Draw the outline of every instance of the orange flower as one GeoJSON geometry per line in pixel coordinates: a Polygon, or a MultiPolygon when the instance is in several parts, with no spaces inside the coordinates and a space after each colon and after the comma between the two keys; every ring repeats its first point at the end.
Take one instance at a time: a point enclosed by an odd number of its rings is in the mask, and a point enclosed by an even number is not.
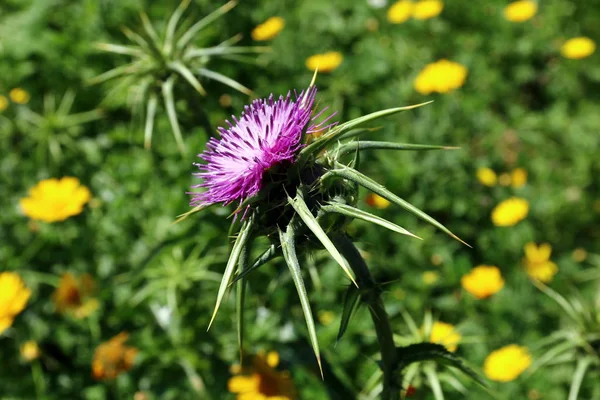
{"type": "Polygon", "coordinates": [[[53,300],[59,312],[70,312],[77,318],[84,318],[92,314],[98,308],[99,304],[97,299],[91,297],[95,290],[95,283],[92,277],[88,274],[84,274],[78,280],[69,273],[65,273],[61,278],[59,285],[53,295],[53,300]]]}
{"type": "Polygon", "coordinates": [[[280,372],[275,369],[279,363],[279,356],[277,352],[270,352],[265,356],[263,352],[253,357],[252,364],[246,371],[236,368],[237,375],[229,379],[228,386],[229,393],[236,393],[236,400],[292,400],[297,398],[295,387],[287,371],[280,372]]]}
{"type": "Polygon", "coordinates": [[[122,332],[107,342],[100,344],[95,351],[92,363],[92,373],[94,378],[98,380],[110,380],[115,379],[118,375],[131,369],[138,351],[136,348],[124,346],[129,336],[126,332],[122,332]]]}
{"type": "Polygon", "coordinates": [[[461,278],[461,284],[464,289],[479,299],[483,299],[489,297],[502,289],[505,283],[502,277],[499,269],[495,266],[480,265],[476,267],[469,273],[465,275],[461,278]]]}
{"type": "Polygon", "coordinates": [[[380,209],[384,209],[390,206],[391,203],[386,199],[374,193],[370,193],[366,196],[365,200],[366,204],[372,207],[374,207],[380,209]]]}

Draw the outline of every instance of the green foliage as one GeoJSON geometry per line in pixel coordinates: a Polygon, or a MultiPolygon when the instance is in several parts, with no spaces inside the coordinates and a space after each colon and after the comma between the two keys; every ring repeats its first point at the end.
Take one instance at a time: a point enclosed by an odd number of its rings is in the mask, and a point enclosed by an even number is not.
{"type": "MultiPolygon", "coordinates": [[[[338,69],[318,75],[318,106],[329,106],[340,123],[401,105],[435,102],[357,127],[339,125],[342,134],[328,137],[330,158],[346,157],[335,172],[361,185],[354,205],[322,204],[324,210],[355,219],[346,226],[380,287],[397,348],[424,342],[434,319],[454,324],[463,337],[453,357],[434,345],[422,345],[452,359],[459,358],[485,379],[483,363],[489,353],[511,342],[530,348],[533,366],[511,383],[487,382],[487,390],[456,370],[429,362],[412,363],[404,369],[403,395],[410,383],[419,399],[542,398],[546,400],[599,398],[597,282],[600,259],[599,112],[600,65],[598,52],[583,60],[570,60],[559,55],[563,40],[577,35],[599,38],[597,2],[540,1],[537,15],[530,22],[510,23],[501,16],[506,2],[447,1],[439,17],[396,25],[387,22],[386,11],[355,0],[243,2],[187,38],[188,60],[176,45],[200,20],[231,3],[198,0],[178,6],[168,1],[114,0],[6,0],[0,3],[0,96],[8,97],[7,109],[0,111],[0,271],[16,271],[33,293],[26,307],[0,339],[0,397],[13,399],[132,398],[138,391],[152,399],[235,398],[227,389],[231,365],[239,362],[240,352],[277,351],[303,399],[376,399],[383,387],[377,340],[364,294],[349,283],[345,273],[325,251],[317,251],[290,274],[281,249],[262,237],[254,240],[252,252],[226,263],[235,238],[226,236],[233,208],[212,207],[174,224],[176,217],[189,212],[187,189],[197,182],[192,164],[215,129],[249,102],[249,89],[259,97],[305,88],[313,73],[304,66],[307,56],[337,50],[345,57],[338,69]],[[28,221],[18,203],[39,180],[76,176],[94,196],[81,214],[54,224],[28,221]],[[98,310],[87,319],[58,313],[51,298],[62,273],[91,274],[97,283],[98,310]],[[94,380],[91,366],[96,347],[124,330],[130,334],[128,345],[140,350],[132,369],[109,382],[94,380]],[[443,58],[462,63],[469,71],[463,86],[449,93],[421,95],[414,88],[414,79],[427,64],[443,58]],[[548,297],[529,280],[522,263],[524,244],[550,242],[559,272],[547,285],[548,297]],[[506,285],[489,299],[478,300],[460,288],[461,277],[480,264],[499,266],[506,285]],[[527,218],[512,227],[494,227],[489,215],[497,204],[511,196],[523,197],[531,205],[527,218]],[[490,167],[499,175],[524,167],[528,175],[525,186],[479,184],[475,174],[480,167],[490,167]],[[286,27],[272,42],[255,43],[249,31],[275,14],[285,18],[286,27]],[[397,211],[409,203],[474,247],[470,250],[409,213],[397,211]],[[42,357],[28,364],[20,355],[20,346],[30,339],[39,343],[42,357]],[[461,147],[452,151],[403,151],[399,142],[461,147]],[[234,296],[227,295],[232,286],[245,287],[243,312],[236,316],[234,296]],[[9,91],[20,86],[32,96],[26,105],[10,100],[9,91]],[[369,205],[373,191],[397,203],[381,209],[369,205]],[[185,156],[164,131],[171,131],[190,150],[185,156]],[[323,379],[315,361],[313,344],[318,340],[323,379]],[[207,331],[219,292],[219,314],[207,331]],[[438,281],[424,281],[423,272],[436,272],[438,281]],[[113,76],[115,84],[88,85],[113,76]],[[426,316],[421,327],[407,315],[426,316]],[[419,236],[420,242],[388,230],[419,236]],[[123,26],[127,34],[134,41],[124,45],[123,26]],[[149,150],[140,147],[142,131],[144,138],[149,150]],[[306,292],[298,298],[299,281],[306,292]]],[[[312,156],[324,148],[320,143],[302,153],[312,156]]]]}

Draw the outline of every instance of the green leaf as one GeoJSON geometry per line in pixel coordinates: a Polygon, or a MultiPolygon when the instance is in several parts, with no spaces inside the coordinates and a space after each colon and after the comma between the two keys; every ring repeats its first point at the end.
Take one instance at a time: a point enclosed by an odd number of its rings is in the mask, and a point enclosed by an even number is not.
{"type": "Polygon", "coordinates": [[[578,398],[579,392],[583,379],[588,368],[592,362],[592,357],[586,357],[578,360],[576,368],[573,377],[569,393],[568,400],[577,400],[578,398]]]}
{"type": "Polygon", "coordinates": [[[255,94],[248,88],[244,86],[238,82],[220,73],[203,68],[200,68],[197,70],[198,74],[222,83],[232,88],[250,96],[255,94]]]}
{"type": "Polygon", "coordinates": [[[568,300],[557,292],[541,282],[537,280],[531,278],[531,282],[541,291],[556,302],[574,322],[579,323],[581,320],[579,315],[568,300]]]}
{"type": "Polygon", "coordinates": [[[165,40],[163,49],[167,54],[171,53],[175,33],[177,25],[181,17],[189,5],[192,0],[183,0],[176,9],[173,13],[171,17],[168,22],[165,36],[165,40]]]}
{"type": "Polygon", "coordinates": [[[225,4],[203,18],[190,27],[181,37],[177,42],[176,46],[180,50],[187,46],[189,42],[191,42],[196,34],[202,29],[220,17],[225,14],[237,5],[237,1],[230,1],[225,4]]]}
{"type": "Polygon", "coordinates": [[[412,144],[372,141],[357,141],[345,144],[339,147],[336,153],[340,156],[360,150],[368,150],[372,149],[377,150],[452,150],[459,149],[458,147],[430,145],[412,144]]]}
{"type": "Polygon", "coordinates": [[[317,153],[330,144],[340,139],[342,135],[349,132],[352,129],[360,125],[382,117],[392,115],[400,112],[417,108],[432,102],[433,101],[405,107],[392,108],[376,112],[360,117],[339,125],[331,129],[325,134],[312,143],[301,150],[299,154],[299,159],[303,161],[309,156],[317,153]]]}
{"type": "Polygon", "coordinates": [[[210,328],[215,318],[228,286],[234,271],[236,265],[249,239],[252,226],[252,219],[249,219],[243,224],[241,229],[235,242],[224,272],[223,277],[218,292],[215,306],[208,328],[210,328]]]}
{"type": "Polygon", "coordinates": [[[205,90],[199,81],[189,69],[179,61],[176,61],[169,64],[169,68],[181,75],[192,87],[202,95],[207,95],[205,90]]]}
{"type": "Polygon", "coordinates": [[[143,27],[150,40],[149,44],[153,47],[160,53],[160,46],[158,45],[160,41],[159,37],[151,23],[146,13],[143,12],[139,14],[142,21],[143,27]]]}
{"type": "Polygon", "coordinates": [[[486,385],[482,378],[471,369],[465,365],[463,363],[454,353],[450,352],[442,345],[433,343],[419,343],[397,348],[397,351],[399,363],[399,370],[402,371],[411,364],[416,362],[429,361],[427,360],[435,361],[441,364],[457,368],[483,386],[487,386],[486,385]]]}
{"type": "Polygon", "coordinates": [[[309,209],[304,200],[302,190],[298,190],[295,198],[293,199],[288,196],[288,201],[306,225],[312,232],[341,267],[357,288],[358,286],[351,272],[346,260],[342,256],[327,235],[309,209]]]}
{"type": "Polygon", "coordinates": [[[230,285],[234,284],[245,277],[252,272],[280,255],[277,250],[277,247],[274,245],[270,245],[268,249],[263,252],[255,261],[252,266],[246,269],[233,279],[230,285]]]}
{"type": "Polygon", "coordinates": [[[105,72],[90,79],[87,82],[88,85],[94,85],[126,75],[135,73],[140,70],[137,62],[132,63],[117,67],[105,72]]]}
{"type": "Polygon", "coordinates": [[[99,50],[118,54],[127,55],[135,57],[144,57],[144,52],[138,48],[131,46],[119,45],[107,43],[96,43],[95,46],[99,50]]]}
{"type": "MultiPolygon", "coordinates": [[[[246,286],[246,280],[242,278],[238,283],[236,287],[236,312],[238,345],[240,357],[240,366],[242,362],[244,331],[244,306],[246,286]]],[[[242,250],[239,257],[238,264],[238,274],[241,274],[248,269],[248,261],[251,245],[251,241],[249,240],[242,250]]]]}
{"type": "Polygon", "coordinates": [[[71,109],[74,102],[75,96],[76,94],[74,90],[72,90],[68,89],[65,93],[56,112],[57,115],[62,116],[67,116],[69,113],[71,109]]]}
{"type": "Polygon", "coordinates": [[[336,163],[337,169],[331,170],[321,177],[322,180],[326,179],[328,175],[337,176],[354,182],[381,196],[391,202],[398,205],[423,220],[431,224],[467,246],[471,247],[436,220],[430,216],[394,194],[382,185],[361,173],[355,170],[338,163],[336,163]]]}
{"type": "Polygon", "coordinates": [[[298,293],[306,322],[311,344],[317,360],[321,375],[323,378],[323,373],[319,348],[314,321],[308,297],[302,276],[300,265],[297,257],[295,245],[295,234],[291,224],[287,228],[286,232],[279,230],[279,234],[284,258],[289,269],[298,293]]]}
{"type": "Polygon", "coordinates": [[[338,334],[335,342],[339,342],[343,336],[349,324],[350,319],[356,310],[358,306],[360,298],[360,290],[355,287],[356,286],[349,285],[344,296],[343,309],[338,334]]]}
{"type": "Polygon", "coordinates": [[[164,82],[162,86],[162,90],[164,101],[165,107],[167,111],[168,118],[178,147],[182,155],[185,155],[186,149],[182,136],[177,118],[175,107],[173,92],[175,78],[176,77],[172,76],[164,82]]]}
{"type": "Polygon", "coordinates": [[[189,60],[194,58],[208,56],[214,56],[218,55],[221,56],[241,54],[247,54],[264,53],[271,52],[273,48],[266,46],[233,46],[231,47],[219,46],[205,48],[191,49],[186,52],[184,56],[184,60],[189,60]]]}
{"type": "Polygon", "coordinates": [[[333,212],[359,219],[376,224],[398,233],[416,238],[422,240],[422,239],[403,228],[385,219],[346,204],[338,203],[329,203],[329,205],[322,206],[321,210],[325,212],[333,212]]]}
{"type": "Polygon", "coordinates": [[[144,147],[148,150],[151,146],[151,142],[153,130],[155,116],[157,107],[158,99],[157,95],[154,92],[149,95],[148,103],[147,101],[146,119],[144,133],[144,147]]]}
{"type": "Polygon", "coordinates": [[[444,400],[444,397],[439,378],[433,366],[427,366],[423,369],[425,374],[433,392],[435,400],[444,400]]]}

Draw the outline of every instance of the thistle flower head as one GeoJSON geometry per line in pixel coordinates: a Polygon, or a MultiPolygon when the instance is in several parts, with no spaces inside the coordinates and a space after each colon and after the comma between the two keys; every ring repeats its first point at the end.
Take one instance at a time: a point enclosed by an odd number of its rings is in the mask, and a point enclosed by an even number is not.
{"type": "MultiPolygon", "coordinates": [[[[196,165],[201,169],[196,175],[203,181],[192,188],[205,188],[202,193],[192,193],[191,205],[196,207],[179,219],[210,205],[240,202],[237,212],[244,211],[239,231],[223,274],[210,324],[212,324],[229,286],[277,256],[282,255],[290,271],[299,295],[314,352],[320,367],[320,355],[314,322],[302,275],[299,257],[314,249],[326,249],[340,266],[353,284],[358,286],[351,271],[349,258],[355,259],[361,255],[348,246],[348,239],[344,233],[345,224],[352,219],[358,219],[379,225],[400,234],[416,237],[412,233],[389,221],[355,207],[358,187],[362,187],[401,207],[459,240],[454,234],[437,221],[357,170],[359,163],[358,150],[423,150],[448,149],[448,147],[369,141],[356,141],[351,139],[374,130],[359,126],[375,119],[421,106],[399,107],[376,112],[341,124],[328,122],[334,113],[315,123],[326,109],[314,114],[316,89],[312,83],[308,89],[298,94],[257,100],[245,108],[239,119],[234,117],[227,129],[219,127],[220,139],[211,139],[205,151],[198,156],[205,161],[196,165]],[[267,235],[271,244],[253,264],[248,258],[254,238],[267,235]],[[237,278],[233,279],[237,266],[237,278]]],[[[242,331],[237,338],[242,350],[242,331]]],[[[238,328],[243,323],[238,319],[238,328]]]]}
{"type": "Polygon", "coordinates": [[[204,193],[193,194],[191,205],[206,205],[220,202],[226,205],[235,201],[242,201],[257,194],[264,186],[269,177],[267,173],[271,168],[284,163],[293,163],[298,151],[303,145],[304,136],[322,129],[323,124],[332,116],[317,124],[313,121],[320,115],[312,116],[315,96],[317,91],[316,87],[311,87],[297,95],[293,96],[290,92],[285,97],[281,96],[276,100],[272,94],[269,98],[255,100],[250,106],[246,106],[239,119],[232,115],[233,123],[227,121],[228,129],[220,127],[221,139],[212,138],[207,145],[207,150],[199,155],[207,164],[196,164],[202,172],[195,174],[204,181],[193,188],[203,187],[207,189],[204,193]]]}

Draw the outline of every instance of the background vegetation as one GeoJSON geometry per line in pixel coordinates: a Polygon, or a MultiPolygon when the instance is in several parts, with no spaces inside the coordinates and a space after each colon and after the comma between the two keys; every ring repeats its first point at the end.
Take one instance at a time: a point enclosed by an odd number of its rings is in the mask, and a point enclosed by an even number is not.
{"type": "MultiPolygon", "coordinates": [[[[319,103],[337,111],[336,120],[343,121],[385,108],[436,100],[433,104],[386,119],[370,137],[399,142],[461,146],[460,150],[437,152],[364,153],[361,170],[439,220],[474,248],[466,247],[394,207],[370,210],[424,238],[420,241],[392,235],[382,229],[355,222],[350,231],[366,255],[376,280],[386,282],[384,298],[398,336],[411,334],[401,313],[409,313],[420,326],[426,314],[456,326],[462,337],[456,353],[479,372],[488,353],[512,342],[530,348],[534,363],[547,353],[540,341],[570,325],[563,309],[529,280],[522,261],[526,242],[549,243],[559,271],[548,285],[566,297],[577,295],[581,302],[598,314],[597,290],[600,264],[600,164],[597,154],[600,143],[600,65],[597,53],[580,61],[561,57],[560,48],[566,39],[577,36],[599,37],[599,1],[540,0],[537,15],[521,24],[503,18],[504,1],[450,1],[436,18],[392,24],[386,18],[387,9],[356,0],[306,1],[243,2],[204,31],[197,41],[212,45],[242,32],[241,46],[255,45],[249,32],[272,15],[285,18],[285,28],[270,44],[272,52],[258,55],[254,64],[216,59],[209,66],[251,88],[258,98],[306,87],[312,75],[304,61],[313,54],[336,50],[344,56],[339,68],[318,77],[319,103]],[[421,95],[412,83],[425,65],[444,58],[460,63],[469,71],[463,86],[449,93],[421,95]],[[480,301],[461,289],[461,277],[480,264],[499,266],[506,283],[500,293],[480,301]],[[489,215],[497,204],[513,195],[529,201],[527,218],[512,227],[495,227],[489,215]],[[499,175],[522,167],[528,174],[526,185],[514,189],[506,178],[490,188],[479,182],[476,175],[479,167],[490,167],[499,175]]],[[[18,272],[33,293],[25,309],[0,339],[0,397],[4,399],[115,398],[234,398],[227,390],[230,367],[238,361],[233,298],[223,306],[210,332],[206,331],[227,253],[228,209],[217,207],[173,225],[174,217],[189,210],[189,187],[196,182],[193,163],[206,144],[204,111],[214,128],[242,110],[249,97],[215,81],[203,80],[207,95],[201,96],[181,80],[175,86],[176,109],[188,152],[179,154],[165,109],[158,107],[151,150],[143,149],[143,117],[132,115],[125,90],[107,97],[115,82],[89,85],[89,79],[127,62],[129,57],[98,51],[95,42],[126,44],[121,26],[141,29],[140,12],[145,12],[161,33],[176,4],[168,1],[114,0],[4,0],[0,6],[0,94],[9,98],[11,88],[24,88],[31,97],[25,105],[10,101],[0,115],[0,270],[18,272]],[[80,215],[52,224],[27,220],[18,203],[40,179],[75,176],[92,192],[92,199],[80,215]],[[96,281],[97,310],[84,318],[57,312],[52,296],[63,273],[88,274],[96,281]],[[92,374],[94,351],[102,343],[124,331],[130,334],[128,345],[139,349],[133,368],[111,381],[97,381],[92,374]],[[76,94],[70,114],[99,110],[87,123],[65,125],[48,104],[72,91],[76,94]],[[30,339],[38,343],[42,355],[31,363],[24,360],[19,348],[30,339]],[[27,118],[26,108],[43,116],[37,125],[27,118]],[[51,150],[53,140],[62,140],[60,156],[51,150]]],[[[280,259],[252,275],[249,282],[247,351],[279,351],[283,368],[289,369],[301,399],[344,398],[345,390],[368,397],[377,380],[376,343],[366,308],[359,308],[344,338],[335,345],[346,279],[332,261],[317,252],[307,279],[311,300],[319,319],[318,333],[326,362],[325,381],[321,381],[306,335],[302,313],[286,267],[280,259]]],[[[457,373],[442,372],[468,387],[466,396],[446,382],[441,383],[447,398],[495,398],[566,399],[576,362],[541,367],[510,383],[489,383],[489,392],[457,373]]],[[[579,397],[583,399],[600,399],[598,366],[587,373],[579,397]]],[[[204,0],[194,0],[187,13],[197,20],[220,5],[204,0]]],[[[415,380],[415,398],[433,398],[427,380],[415,380]]]]}

